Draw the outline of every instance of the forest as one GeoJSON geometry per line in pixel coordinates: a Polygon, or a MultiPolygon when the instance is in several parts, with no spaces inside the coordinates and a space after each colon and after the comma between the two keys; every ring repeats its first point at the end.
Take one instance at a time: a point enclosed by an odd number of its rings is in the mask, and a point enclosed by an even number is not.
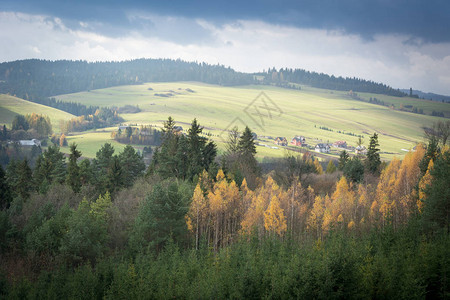
{"type": "Polygon", "coordinates": [[[353,77],[353,78],[346,77],[346,78],[340,76],[338,77],[321,73],[307,71],[303,69],[296,69],[282,68],[278,70],[274,68],[267,71],[268,72],[257,73],[265,77],[263,82],[270,84],[274,84],[285,87],[292,87],[292,83],[303,84],[318,88],[343,91],[363,92],[370,93],[382,94],[399,97],[407,96],[407,94],[384,84],[353,77]]]}
{"type": "Polygon", "coordinates": [[[92,113],[96,109],[73,103],[68,103],[55,100],[52,96],[123,85],[141,84],[147,82],[162,82],[195,81],[226,86],[230,86],[254,84],[274,84],[287,87],[291,87],[293,83],[308,85],[313,87],[345,91],[368,92],[403,97],[407,94],[384,84],[357,78],[347,78],[331,76],[326,74],[297,69],[282,68],[278,70],[274,68],[264,72],[254,74],[238,72],[226,66],[167,59],[140,59],[117,62],[95,62],[60,60],[56,61],[30,59],[0,63],[0,93],[14,95],[20,98],[60,109],[78,116],[92,113]],[[257,80],[254,78],[263,76],[263,80],[257,80]]]}
{"type": "Polygon", "coordinates": [[[108,142],[101,146],[93,160],[84,159],[74,142],[66,159],[58,145],[51,145],[37,157],[32,167],[27,160],[12,159],[4,169],[0,166],[0,296],[6,299],[41,298],[112,298],[116,299],[155,298],[335,298],[343,299],[404,298],[444,299],[450,297],[450,185],[450,152],[447,139],[440,134],[428,132],[428,143],[419,145],[402,160],[396,159],[388,163],[380,161],[377,133],[371,135],[367,156],[351,157],[343,151],[337,165],[333,161],[321,163],[314,155],[286,156],[267,170],[255,159],[256,149],[251,130],[234,128],[229,133],[225,153],[219,157],[215,143],[203,134],[203,128],[195,118],[185,136],[176,132],[176,121],[169,117],[164,124],[160,146],[155,150],[150,165],[146,167],[140,154],[129,144],[119,154],[108,142]]]}

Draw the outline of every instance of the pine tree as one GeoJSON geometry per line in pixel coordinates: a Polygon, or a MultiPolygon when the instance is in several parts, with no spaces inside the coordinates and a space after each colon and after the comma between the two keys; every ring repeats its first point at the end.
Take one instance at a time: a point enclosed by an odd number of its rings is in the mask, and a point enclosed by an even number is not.
{"type": "Polygon", "coordinates": [[[252,188],[255,186],[255,182],[256,178],[260,173],[257,162],[255,157],[256,153],[256,148],[252,132],[247,125],[239,139],[238,146],[238,151],[239,159],[238,167],[244,178],[246,178],[248,183],[252,188]]]}
{"type": "Polygon", "coordinates": [[[125,184],[126,179],[123,176],[123,170],[119,157],[116,155],[114,155],[111,160],[111,162],[106,175],[106,191],[113,193],[123,187],[125,184]]]}
{"type": "Polygon", "coordinates": [[[0,164],[0,210],[3,210],[8,208],[11,201],[12,200],[10,187],[7,182],[6,174],[2,166],[0,164]]]}
{"type": "Polygon", "coordinates": [[[131,145],[127,145],[122,152],[118,155],[119,160],[122,170],[122,175],[124,179],[123,184],[128,187],[132,185],[138,177],[142,175],[145,169],[145,165],[142,158],[135,150],[131,145]]]}
{"type": "Polygon", "coordinates": [[[70,146],[70,150],[69,161],[67,169],[67,178],[66,182],[72,189],[75,193],[79,192],[81,187],[80,172],[80,168],[77,163],[78,158],[81,157],[81,153],[78,149],[77,151],[77,146],[74,142],[70,146]]]}
{"type": "Polygon", "coordinates": [[[195,175],[200,175],[204,165],[203,162],[203,150],[205,146],[206,142],[205,138],[201,136],[203,129],[197,121],[198,120],[194,119],[191,124],[191,126],[188,132],[189,153],[188,154],[189,159],[188,176],[191,180],[195,175]]]}
{"type": "Polygon", "coordinates": [[[425,188],[425,199],[423,209],[423,225],[426,230],[433,231],[441,229],[445,230],[446,233],[450,232],[450,184],[449,186],[450,178],[450,152],[448,150],[438,156],[434,163],[434,167],[430,170],[430,174],[433,178],[432,183],[425,188]]]}
{"type": "Polygon", "coordinates": [[[372,137],[370,137],[370,141],[366,160],[366,167],[370,173],[375,174],[379,174],[380,170],[381,161],[379,152],[380,150],[381,149],[377,148],[379,146],[378,141],[378,137],[377,133],[374,133],[372,137]]]}
{"type": "Polygon", "coordinates": [[[230,130],[226,144],[226,156],[229,157],[235,157],[238,151],[239,136],[240,136],[239,132],[238,131],[238,127],[236,126],[230,130]]]}
{"type": "Polygon", "coordinates": [[[426,173],[428,167],[431,160],[436,160],[439,151],[438,142],[437,138],[434,136],[429,137],[429,142],[424,156],[419,165],[422,176],[426,173]]]}
{"type": "Polygon", "coordinates": [[[7,183],[11,188],[14,193],[19,196],[23,199],[28,199],[33,188],[32,179],[31,181],[32,176],[32,172],[28,164],[28,162],[25,158],[25,160],[18,162],[13,160],[8,164],[7,171],[7,183]]]}
{"type": "Polygon", "coordinates": [[[92,163],[92,169],[94,177],[94,184],[96,185],[98,192],[102,193],[106,192],[108,183],[108,173],[113,160],[114,149],[110,143],[106,143],[97,151],[96,156],[92,163]]]}
{"type": "Polygon", "coordinates": [[[54,183],[62,183],[66,182],[67,176],[67,172],[65,158],[64,154],[60,152],[60,149],[58,145],[55,144],[48,147],[46,151],[40,156],[38,157],[34,171],[33,177],[38,191],[42,193],[46,193],[50,185],[54,183]]]}
{"type": "Polygon", "coordinates": [[[349,156],[346,150],[343,150],[340,154],[339,162],[338,164],[338,168],[341,172],[343,170],[346,164],[349,160],[349,156]]]}

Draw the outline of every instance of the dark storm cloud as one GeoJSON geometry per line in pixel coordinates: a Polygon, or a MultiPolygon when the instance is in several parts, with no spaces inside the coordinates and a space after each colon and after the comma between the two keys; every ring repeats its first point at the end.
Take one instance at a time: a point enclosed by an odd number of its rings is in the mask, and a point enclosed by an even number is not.
{"type": "Polygon", "coordinates": [[[312,0],[290,1],[261,0],[241,1],[206,1],[202,0],[192,1],[145,1],[131,0],[127,1],[109,0],[89,1],[85,0],[77,1],[53,1],[49,0],[37,1],[27,0],[23,1],[11,0],[4,0],[0,5],[0,10],[7,11],[19,11],[29,13],[48,14],[62,18],[70,25],[78,26],[79,21],[103,24],[94,29],[110,35],[118,35],[125,34],[128,29],[140,30],[140,24],[131,21],[127,16],[128,11],[138,11],[143,13],[190,18],[201,18],[219,24],[238,19],[260,20],[274,24],[288,25],[305,28],[317,28],[331,30],[338,29],[370,39],[379,34],[401,34],[410,35],[428,42],[450,42],[450,1],[444,0],[379,0],[375,1],[357,0],[328,0],[322,1],[312,0]]]}

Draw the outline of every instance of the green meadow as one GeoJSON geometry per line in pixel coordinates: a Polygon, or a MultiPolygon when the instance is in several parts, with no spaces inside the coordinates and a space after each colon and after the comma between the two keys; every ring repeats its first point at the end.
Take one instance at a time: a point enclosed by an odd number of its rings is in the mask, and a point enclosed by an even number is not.
{"type": "MultiPolygon", "coordinates": [[[[134,114],[122,114],[126,124],[160,126],[170,115],[186,131],[194,117],[204,126],[204,132],[218,143],[219,151],[223,151],[228,130],[235,126],[241,130],[248,125],[261,139],[260,143],[268,146],[257,146],[258,158],[284,156],[286,152],[284,148],[273,149],[274,144],[272,138],[279,136],[285,137],[289,141],[296,135],[305,136],[310,146],[323,142],[332,143],[338,140],[345,140],[349,146],[356,146],[358,135],[363,135],[363,144],[368,145],[369,137],[376,131],[379,136],[379,141],[383,159],[390,160],[395,156],[401,157],[418,143],[424,142],[423,128],[442,118],[410,113],[351,99],[346,92],[326,90],[302,86],[302,90],[294,90],[260,85],[237,87],[225,87],[194,82],[174,82],[172,83],[150,83],[139,85],[123,86],[56,96],[58,100],[77,102],[87,105],[110,106],[138,105],[142,111],[134,114]]],[[[55,131],[59,131],[59,122],[70,119],[73,115],[51,108],[6,95],[0,95],[0,124],[10,124],[15,114],[40,113],[49,115],[55,131]]],[[[116,127],[71,134],[67,137],[69,142],[76,142],[85,157],[94,157],[96,152],[104,142],[111,142],[118,153],[124,146],[111,139],[111,133],[116,127]]],[[[450,115],[450,104],[416,99],[407,97],[401,98],[376,94],[358,93],[359,97],[365,100],[373,97],[398,107],[402,104],[422,108],[427,115],[434,110],[443,112],[446,116],[450,115]]],[[[332,149],[331,157],[338,157],[339,150],[332,149]]]]}
{"type": "MultiPolygon", "coordinates": [[[[320,142],[332,142],[344,139],[350,146],[356,146],[358,138],[341,132],[364,136],[363,141],[366,146],[372,133],[377,132],[383,159],[391,159],[395,156],[402,156],[419,142],[424,142],[422,126],[429,126],[440,118],[395,110],[382,106],[354,100],[348,97],[346,92],[317,89],[302,86],[302,90],[292,90],[265,86],[224,87],[193,82],[176,82],[174,83],[150,83],[139,85],[124,86],[57,96],[59,100],[78,102],[87,105],[110,106],[138,105],[142,112],[134,114],[121,114],[128,124],[150,124],[158,126],[170,115],[186,130],[194,117],[205,127],[204,132],[209,133],[222,150],[223,146],[222,140],[226,138],[227,130],[235,125],[242,129],[247,125],[260,136],[268,136],[272,137],[283,136],[289,140],[296,135],[304,135],[309,145],[314,145],[320,142]],[[333,131],[319,129],[325,127],[333,131]]],[[[399,107],[401,103],[421,108],[428,114],[435,110],[450,114],[450,104],[422,100],[406,97],[400,98],[382,95],[361,93],[360,97],[366,100],[371,96],[399,107]]],[[[282,157],[286,150],[258,147],[259,158],[266,156],[282,157]]],[[[273,145],[273,141],[267,139],[262,143],[273,145]]],[[[81,138],[77,138],[77,142],[82,143],[81,138]]],[[[330,156],[337,156],[337,151],[330,156]]]]}
{"type": "Polygon", "coordinates": [[[68,120],[76,116],[66,112],[43,105],[35,103],[30,102],[19,98],[7,95],[0,94],[0,124],[2,125],[6,124],[10,126],[16,114],[20,114],[24,115],[33,113],[48,115],[52,124],[53,130],[57,132],[60,131],[60,122],[68,120]]]}

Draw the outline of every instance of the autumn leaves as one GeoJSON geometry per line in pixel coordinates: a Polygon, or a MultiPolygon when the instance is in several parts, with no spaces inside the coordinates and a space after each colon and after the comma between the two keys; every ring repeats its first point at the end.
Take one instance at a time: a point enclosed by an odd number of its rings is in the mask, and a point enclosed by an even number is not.
{"type": "Polygon", "coordinates": [[[289,234],[293,239],[308,234],[321,239],[334,228],[363,231],[373,226],[384,226],[389,222],[395,228],[407,222],[410,216],[419,212],[423,195],[420,188],[427,185],[429,175],[422,178],[419,165],[425,153],[424,147],[418,146],[416,152],[408,153],[403,161],[393,160],[382,173],[378,181],[370,184],[366,182],[356,184],[348,181],[343,175],[336,184],[334,191],[331,195],[316,195],[311,187],[305,188],[297,178],[289,188],[280,187],[270,176],[254,190],[248,189],[245,179],[240,188],[219,169],[215,182],[204,171],[195,189],[186,219],[188,228],[195,237],[197,247],[202,240],[215,249],[229,245],[240,236],[254,233],[260,238],[267,236],[275,236],[284,237],[289,234]]]}

